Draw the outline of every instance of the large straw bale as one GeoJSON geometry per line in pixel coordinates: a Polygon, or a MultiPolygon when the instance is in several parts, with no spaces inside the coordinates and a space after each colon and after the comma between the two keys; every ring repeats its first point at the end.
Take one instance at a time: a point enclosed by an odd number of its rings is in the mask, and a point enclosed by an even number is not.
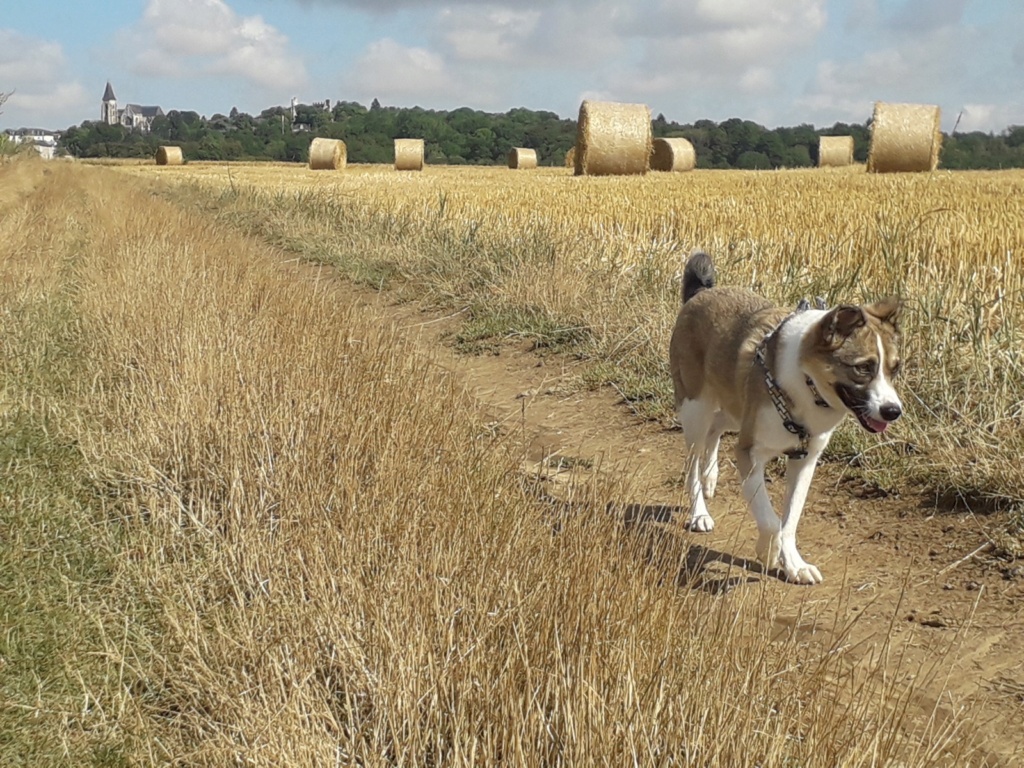
{"type": "Polygon", "coordinates": [[[160,146],[155,155],[155,161],[157,165],[166,166],[177,166],[182,165],[184,161],[182,149],[177,146],[160,146]]]}
{"type": "Polygon", "coordinates": [[[854,157],[854,140],[852,136],[844,135],[840,136],[823,136],[819,137],[818,160],[818,167],[839,167],[852,165],[854,157]]]}
{"type": "Polygon", "coordinates": [[[940,130],[940,107],[933,105],[875,102],[871,130],[871,142],[867,166],[867,172],[908,172],[933,171],[937,168],[942,137],[940,130]]]}
{"type": "Polygon", "coordinates": [[[645,174],[649,168],[652,145],[652,129],[650,111],[646,105],[584,100],[580,107],[575,156],[575,175],[614,175],[645,174]]]}
{"type": "Polygon", "coordinates": [[[533,169],[538,167],[538,160],[536,150],[532,149],[516,147],[510,150],[507,157],[508,167],[511,169],[533,169]]]}
{"type": "Polygon", "coordinates": [[[343,170],[347,164],[347,146],[343,140],[318,137],[312,140],[309,150],[309,168],[313,170],[343,170]]]}
{"type": "Polygon", "coordinates": [[[696,157],[695,150],[691,142],[685,138],[678,137],[674,138],[660,138],[654,139],[650,165],[653,171],[680,172],[693,170],[696,165],[696,157]]]}
{"type": "Polygon", "coordinates": [[[418,171],[423,169],[424,163],[425,148],[423,139],[394,139],[395,169],[401,171],[418,171]]]}

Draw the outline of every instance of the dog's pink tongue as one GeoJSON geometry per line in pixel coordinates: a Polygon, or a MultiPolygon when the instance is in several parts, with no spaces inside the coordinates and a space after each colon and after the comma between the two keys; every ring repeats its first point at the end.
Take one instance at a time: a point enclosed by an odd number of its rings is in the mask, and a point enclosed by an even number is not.
{"type": "Polygon", "coordinates": [[[867,416],[866,420],[868,424],[875,433],[883,433],[889,425],[889,422],[881,420],[877,420],[867,416]]]}

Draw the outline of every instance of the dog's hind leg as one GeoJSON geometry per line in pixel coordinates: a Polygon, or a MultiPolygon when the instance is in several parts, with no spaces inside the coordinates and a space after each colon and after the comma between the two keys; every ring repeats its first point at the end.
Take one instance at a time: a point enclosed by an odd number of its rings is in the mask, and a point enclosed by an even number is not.
{"type": "Polygon", "coordinates": [[[717,411],[713,419],[705,445],[705,449],[702,459],[702,481],[705,498],[712,498],[715,494],[719,473],[719,464],[718,453],[721,439],[728,427],[728,417],[721,411],[717,411]]]}
{"type": "MultiPolygon", "coordinates": [[[[684,400],[678,411],[678,417],[683,429],[688,451],[687,464],[687,489],[691,503],[689,519],[686,526],[690,531],[709,532],[714,528],[714,521],[708,511],[705,500],[702,465],[708,453],[708,442],[715,417],[716,409],[708,403],[697,400],[684,400]]],[[[715,479],[717,483],[717,461],[716,459],[715,479]]]]}

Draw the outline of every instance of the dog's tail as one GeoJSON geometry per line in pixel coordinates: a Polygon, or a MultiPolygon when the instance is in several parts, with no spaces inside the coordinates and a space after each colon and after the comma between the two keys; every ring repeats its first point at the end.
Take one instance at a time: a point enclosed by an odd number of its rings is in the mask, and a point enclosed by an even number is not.
{"type": "Polygon", "coordinates": [[[684,304],[703,290],[714,287],[715,283],[715,269],[711,258],[705,251],[698,250],[691,253],[685,265],[682,282],[682,300],[684,304]]]}

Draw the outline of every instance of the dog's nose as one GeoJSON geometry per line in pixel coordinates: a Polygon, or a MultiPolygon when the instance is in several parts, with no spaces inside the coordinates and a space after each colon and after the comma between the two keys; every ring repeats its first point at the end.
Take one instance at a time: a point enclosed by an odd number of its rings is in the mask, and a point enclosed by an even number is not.
{"type": "Polygon", "coordinates": [[[901,406],[896,403],[886,403],[880,407],[880,414],[885,421],[892,422],[896,420],[901,416],[902,412],[901,406]]]}

